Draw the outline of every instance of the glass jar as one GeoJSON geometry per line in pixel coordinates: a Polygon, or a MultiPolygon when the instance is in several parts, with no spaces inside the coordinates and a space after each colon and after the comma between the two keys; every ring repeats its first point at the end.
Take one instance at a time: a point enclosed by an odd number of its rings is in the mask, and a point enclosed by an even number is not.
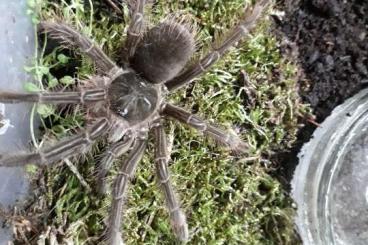
{"type": "Polygon", "coordinates": [[[314,133],[311,141],[304,146],[299,154],[299,164],[294,174],[292,182],[292,195],[298,207],[296,224],[304,244],[331,244],[364,245],[368,244],[368,88],[356,95],[337,108],[333,112],[314,133]]]}

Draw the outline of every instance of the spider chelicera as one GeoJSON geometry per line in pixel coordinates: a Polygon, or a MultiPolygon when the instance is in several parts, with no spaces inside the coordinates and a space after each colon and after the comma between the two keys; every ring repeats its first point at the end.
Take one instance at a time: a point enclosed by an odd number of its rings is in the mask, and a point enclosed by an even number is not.
{"type": "Polygon", "coordinates": [[[101,49],[88,38],[65,23],[57,22],[41,22],[39,27],[41,31],[48,33],[49,37],[70,48],[77,48],[93,60],[97,68],[98,73],[80,84],[77,91],[24,93],[0,92],[0,103],[19,103],[23,102],[65,104],[80,104],[85,107],[88,122],[85,130],[74,136],[64,139],[50,147],[43,148],[33,153],[0,156],[0,166],[12,167],[30,164],[47,165],[69,157],[83,153],[87,149],[96,141],[107,135],[109,145],[101,160],[98,168],[99,192],[105,193],[105,178],[113,162],[123,154],[128,153],[115,179],[112,191],[112,204],[105,238],[109,244],[122,244],[120,228],[122,220],[122,210],[129,180],[134,174],[137,164],[142,157],[146,148],[148,134],[152,132],[155,143],[155,162],[158,181],[164,192],[173,230],[179,240],[186,242],[189,238],[186,218],[181,209],[170,180],[168,167],[169,155],[163,121],[170,118],[190,126],[205,134],[234,151],[243,152],[247,151],[247,144],[237,136],[209,124],[200,118],[165,100],[166,95],[187,84],[203,73],[224,55],[226,51],[248,33],[262,13],[267,1],[262,0],[244,14],[244,17],[224,41],[192,66],[185,67],[195,50],[194,34],[190,25],[183,21],[177,21],[173,18],[168,18],[149,30],[145,30],[143,14],[145,0],[137,0],[125,43],[127,66],[118,67],[101,49]]]}

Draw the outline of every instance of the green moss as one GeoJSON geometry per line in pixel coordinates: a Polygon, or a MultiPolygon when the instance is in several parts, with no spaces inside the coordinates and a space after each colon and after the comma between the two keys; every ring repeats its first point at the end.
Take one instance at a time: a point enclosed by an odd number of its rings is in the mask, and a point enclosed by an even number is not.
{"type": "MultiPolygon", "coordinates": [[[[270,159],[263,159],[264,153],[289,148],[295,139],[298,126],[297,116],[307,109],[299,103],[293,77],[297,69],[280,55],[277,41],[270,31],[270,21],[266,18],[245,42],[232,49],[220,62],[194,84],[190,95],[182,89],[170,97],[173,102],[197,113],[210,121],[242,133],[242,137],[252,145],[249,154],[241,157],[234,157],[193,130],[174,123],[168,123],[167,128],[175,136],[170,167],[172,178],[188,218],[191,238],[190,244],[296,244],[292,221],[293,211],[289,198],[278,182],[269,175],[261,163],[270,159]],[[243,70],[249,77],[247,86],[243,87],[240,77],[243,70]]],[[[73,173],[65,165],[47,169],[47,195],[43,196],[50,214],[47,223],[65,231],[64,238],[72,240],[77,244],[94,244],[104,229],[103,220],[108,216],[109,196],[102,200],[85,190],[73,173]]],[[[164,206],[163,196],[155,182],[152,155],[153,150],[151,145],[139,167],[129,191],[124,219],[124,236],[127,244],[172,244],[175,239],[170,229],[168,215],[164,206]]],[[[120,19],[110,11],[105,11],[107,6],[98,1],[53,1],[43,0],[41,18],[50,19],[62,16],[64,20],[75,25],[98,42],[111,57],[117,58],[127,25],[123,20],[127,15],[120,19]]],[[[242,0],[197,0],[193,1],[160,1],[152,10],[151,19],[157,22],[172,12],[182,11],[191,15],[198,23],[199,48],[209,46],[214,36],[219,37],[237,22],[244,6],[251,2],[242,0]]],[[[52,125],[47,127],[46,132],[60,138],[83,126],[83,118],[77,109],[64,117],[55,114],[51,117],[52,125]]],[[[93,186],[96,161],[103,145],[93,148],[93,153],[75,163],[83,177],[93,186]]],[[[64,68],[68,66],[71,59],[67,56],[60,56],[60,48],[42,59],[40,66],[64,68]]],[[[93,64],[76,53],[76,57],[82,61],[73,75],[77,78],[84,78],[93,73],[93,64]]],[[[70,85],[54,78],[51,71],[43,76],[45,85],[52,83],[53,87],[70,85]]],[[[116,171],[117,165],[110,175],[110,183],[116,171]]]]}

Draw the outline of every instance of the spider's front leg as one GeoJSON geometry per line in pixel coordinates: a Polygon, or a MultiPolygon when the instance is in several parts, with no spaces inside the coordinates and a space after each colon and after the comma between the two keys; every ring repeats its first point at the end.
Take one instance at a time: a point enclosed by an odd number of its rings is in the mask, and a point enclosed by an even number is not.
{"type": "Polygon", "coordinates": [[[177,89],[191,82],[193,78],[197,77],[203,73],[214,64],[236,43],[242,39],[245,35],[249,33],[250,29],[254,27],[256,22],[261,15],[263,10],[267,5],[269,0],[262,0],[257,3],[251,11],[246,11],[244,20],[239,23],[231,32],[230,34],[223,42],[218,48],[215,48],[196,64],[195,64],[177,76],[165,83],[165,85],[169,91],[177,89]]]}
{"type": "Polygon", "coordinates": [[[108,131],[110,127],[110,123],[108,119],[102,118],[97,121],[88,129],[81,133],[61,141],[52,146],[34,153],[23,154],[13,155],[0,155],[0,166],[8,167],[12,167],[23,166],[29,164],[41,165],[45,165],[56,162],[63,159],[68,158],[81,153],[96,141],[97,139],[108,131]]]}
{"type": "Polygon", "coordinates": [[[104,73],[108,75],[115,75],[120,69],[96,44],[87,37],[66,24],[62,23],[42,21],[39,25],[39,30],[45,32],[49,34],[51,38],[59,41],[68,47],[78,48],[92,59],[100,70],[104,73]]]}
{"type": "Polygon", "coordinates": [[[77,92],[42,92],[24,93],[20,93],[6,92],[0,91],[0,102],[3,103],[9,103],[9,104],[30,102],[37,103],[66,104],[81,104],[94,103],[100,101],[106,100],[106,89],[102,88],[94,88],[92,89],[82,89],[77,92]]]}
{"type": "Polygon", "coordinates": [[[205,133],[216,141],[228,147],[232,150],[237,153],[242,153],[246,152],[248,148],[248,144],[243,141],[238,137],[223,130],[209,124],[197,116],[190,113],[181,108],[170,104],[166,104],[164,108],[162,113],[167,116],[173,118],[194,128],[201,132],[205,133]]]}
{"type": "Polygon", "coordinates": [[[137,165],[143,156],[144,152],[146,148],[146,138],[136,138],[134,145],[122,166],[118,174],[114,183],[112,195],[113,197],[111,211],[110,211],[108,227],[106,233],[106,239],[110,245],[118,245],[122,244],[122,239],[120,229],[121,229],[122,213],[124,201],[126,194],[129,181],[133,176],[137,165]]]}
{"type": "Polygon", "coordinates": [[[181,209],[179,201],[176,196],[174,189],[170,181],[170,176],[168,167],[169,155],[167,147],[167,141],[165,132],[163,127],[160,121],[152,130],[154,134],[155,144],[155,162],[158,181],[164,192],[166,202],[169,212],[172,227],[175,234],[178,239],[185,242],[189,240],[188,227],[185,215],[181,209]]]}

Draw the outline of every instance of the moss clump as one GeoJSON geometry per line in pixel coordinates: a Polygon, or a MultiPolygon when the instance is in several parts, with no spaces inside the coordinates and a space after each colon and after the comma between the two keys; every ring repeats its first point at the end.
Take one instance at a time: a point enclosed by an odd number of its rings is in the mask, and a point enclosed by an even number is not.
{"type": "MultiPolygon", "coordinates": [[[[170,100],[210,120],[241,133],[243,138],[251,144],[248,156],[235,157],[192,130],[175,123],[168,123],[167,128],[174,136],[171,167],[172,178],[182,201],[182,205],[188,217],[191,239],[190,244],[295,244],[296,240],[292,222],[293,212],[289,198],[278,182],[270,176],[264,163],[271,161],[262,157],[272,151],[289,148],[295,139],[298,126],[297,115],[306,110],[305,106],[300,105],[293,77],[297,69],[280,55],[277,42],[269,30],[269,21],[266,17],[245,42],[232,49],[219,63],[187,89],[183,89],[172,95],[170,100]]],[[[43,209],[49,211],[44,227],[51,226],[57,228],[59,238],[81,244],[95,244],[104,229],[103,220],[107,217],[110,198],[100,199],[85,189],[78,178],[64,164],[47,169],[42,173],[46,181],[44,195],[38,200],[43,200],[43,209]]],[[[127,244],[172,244],[175,239],[170,229],[168,215],[165,209],[163,196],[155,182],[151,144],[138,170],[129,191],[124,220],[124,236],[127,244]]],[[[119,16],[111,11],[102,1],[57,1],[37,0],[41,9],[40,16],[45,19],[52,19],[58,16],[77,27],[96,40],[111,57],[117,58],[127,25],[127,8],[123,7],[125,15],[119,16]]],[[[245,5],[249,5],[250,1],[238,0],[216,1],[197,0],[193,1],[159,1],[150,12],[151,20],[157,21],[172,12],[182,11],[191,15],[198,23],[199,36],[198,47],[207,50],[212,40],[224,33],[237,22],[245,5]]],[[[83,79],[94,72],[92,62],[76,53],[57,49],[42,58],[42,62],[36,65],[50,68],[42,76],[42,83],[45,87],[70,86],[74,85],[62,82],[65,75],[83,79]],[[72,67],[70,74],[59,73],[72,67]]],[[[83,125],[83,118],[77,107],[67,111],[53,110],[45,115],[45,132],[58,138],[71,134],[83,125]]],[[[87,156],[74,162],[85,180],[93,186],[96,157],[104,147],[102,143],[87,156]]],[[[111,182],[117,168],[111,171],[111,182]]]]}

